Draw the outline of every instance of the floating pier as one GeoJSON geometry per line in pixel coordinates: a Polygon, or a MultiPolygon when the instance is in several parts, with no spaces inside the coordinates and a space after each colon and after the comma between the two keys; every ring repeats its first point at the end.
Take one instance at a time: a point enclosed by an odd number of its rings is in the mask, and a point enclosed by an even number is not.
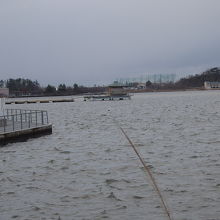
{"type": "Polygon", "coordinates": [[[67,98],[65,99],[42,99],[30,100],[32,99],[26,100],[7,100],[6,99],[5,104],[9,105],[10,104],[28,104],[43,103],[51,103],[66,102],[74,102],[74,99],[72,98],[67,98]]]}
{"type": "Polygon", "coordinates": [[[49,122],[48,119],[48,115],[47,111],[35,110],[12,109],[11,109],[5,109],[4,111],[4,115],[0,117],[0,146],[8,143],[11,142],[23,141],[29,138],[34,137],[38,137],[44,135],[51,134],[52,132],[52,126],[49,122]]]}
{"type": "Polygon", "coordinates": [[[118,100],[122,100],[131,99],[131,96],[130,96],[125,88],[127,86],[117,84],[113,84],[108,87],[108,93],[105,95],[94,95],[84,96],[84,101],[89,101],[87,100],[94,101],[107,101],[118,100]]]}
{"type": "Polygon", "coordinates": [[[120,100],[131,99],[130,95],[125,95],[115,96],[99,95],[101,96],[94,95],[90,95],[92,96],[84,96],[84,101],[109,101],[120,100]]]}

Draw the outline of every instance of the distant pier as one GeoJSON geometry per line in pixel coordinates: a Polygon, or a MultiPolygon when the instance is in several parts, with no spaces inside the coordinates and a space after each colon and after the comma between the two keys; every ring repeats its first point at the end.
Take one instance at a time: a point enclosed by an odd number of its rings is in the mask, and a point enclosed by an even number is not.
{"type": "Polygon", "coordinates": [[[115,96],[117,95],[113,96],[103,95],[98,96],[92,95],[94,96],[84,96],[84,101],[107,101],[122,100],[131,99],[130,95],[121,95],[115,96]]]}
{"type": "Polygon", "coordinates": [[[105,101],[122,100],[131,99],[131,97],[128,92],[125,88],[127,86],[117,84],[113,84],[108,87],[108,93],[105,95],[94,95],[84,96],[84,101],[105,101]]]}
{"type": "Polygon", "coordinates": [[[61,99],[37,99],[33,100],[35,99],[21,100],[16,99],[6,100],[5,103],[6,105],[13,104],[28,104],[43,103],[52,103],[67,102],[74,102],[74,99],[72,98],[63,98],[61,99]]]}
{"type": "Polygon", "coordinates": [[[4,111],[4,115],[0,117],[0,146],[12,142],[22,141],[32,137],[36,137],[52,133],[52,126],[49,122],[48,119],[48,115],[47,111],[35,110],[12,109],[11,109],[5,109],[4,111]]]}

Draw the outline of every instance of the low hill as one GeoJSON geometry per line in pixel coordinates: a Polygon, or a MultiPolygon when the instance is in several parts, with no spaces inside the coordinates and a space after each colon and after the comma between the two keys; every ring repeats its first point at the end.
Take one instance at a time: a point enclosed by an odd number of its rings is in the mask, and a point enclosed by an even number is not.
{"type": "Polygon", "coordinates": [[[216,81],[220,81],[220,68],[218,67],[214,67],[216,68],[212,68],[206,71],[201,74],[197,74],[193,76],[191,76],[184,78],[180,79],[179,81],[175,83],[176,87],[181,88],[189,88],[202,87],[204,86],[204,82],[207,81],[213,82],[216,81]]]}

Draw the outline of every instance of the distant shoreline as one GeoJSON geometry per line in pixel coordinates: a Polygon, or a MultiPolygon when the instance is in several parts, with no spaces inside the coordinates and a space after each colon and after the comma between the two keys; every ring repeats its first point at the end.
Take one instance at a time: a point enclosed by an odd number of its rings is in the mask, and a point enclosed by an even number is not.
{"type": "MultiPolygon", "coordinates": [[[[219,88],[213,89],[207,89],[200,87],[202,88],[197,88],[179,89],[151,89],[134,90],[128,90],[128,93],[134,93],[132,94],[141,93],[150,93],[167,92],[179,92],[196,91],[205,91],[220,90],[219,88]]],[[[5,98],[12,99],[29,98],[46,97],[68,97],[85,96],[86,94],[85,92],[84,94],[80,94],[66,95],[52,95],[54,94],[49,95],[29,96],[25,96],[9,97],[5,98]]],[[[99,93],[102,94],[106,94],[104,93],[99,93]]],[[[97,94],[96,92],[95,94],[97,94]]]]}
{"type": "MultiPolygon", "coordinates": [[[[186,89],[188,88],[184,89],[153,89],[149,90],[151,89],[136,90],[129,90],[129,93],[141,93],[156,92],[171,92],[186,91],[201,91],[208,90],[202,87],[200,88],[190,88],[186,89]]],[[[212,90],[220,90],[220,89],[209,89],[212,90]]]]}

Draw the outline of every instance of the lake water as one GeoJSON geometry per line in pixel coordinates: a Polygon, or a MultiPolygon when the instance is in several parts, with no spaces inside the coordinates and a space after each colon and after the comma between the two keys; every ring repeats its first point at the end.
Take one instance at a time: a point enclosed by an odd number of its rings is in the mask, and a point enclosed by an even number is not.
{"type": "Polygon", "coordinates": [[[0,220],[16,219],[27,220],[38,219],[87,220],[111,219],[116,220],[120,219],[131,220],[135,219],[154,220],[167,219],[157,195],[154,191],[149,179],[144,171],[142,166],[134,152],[112,118],[116,119],[134,143],[144,160],[151,170],[175,220],[220,220],[220,91],[198,91],[190,92],[152,93],[134,95],[131,100],[122,101],[90,102],[84,102],[78,98],[75,103],[56,103],[44,104],[12,105],[6,107],[37,109],[48,110],[50,121],[53,125],[53,134],[23,142],[10,144],[0,149],[0,220]]]}

